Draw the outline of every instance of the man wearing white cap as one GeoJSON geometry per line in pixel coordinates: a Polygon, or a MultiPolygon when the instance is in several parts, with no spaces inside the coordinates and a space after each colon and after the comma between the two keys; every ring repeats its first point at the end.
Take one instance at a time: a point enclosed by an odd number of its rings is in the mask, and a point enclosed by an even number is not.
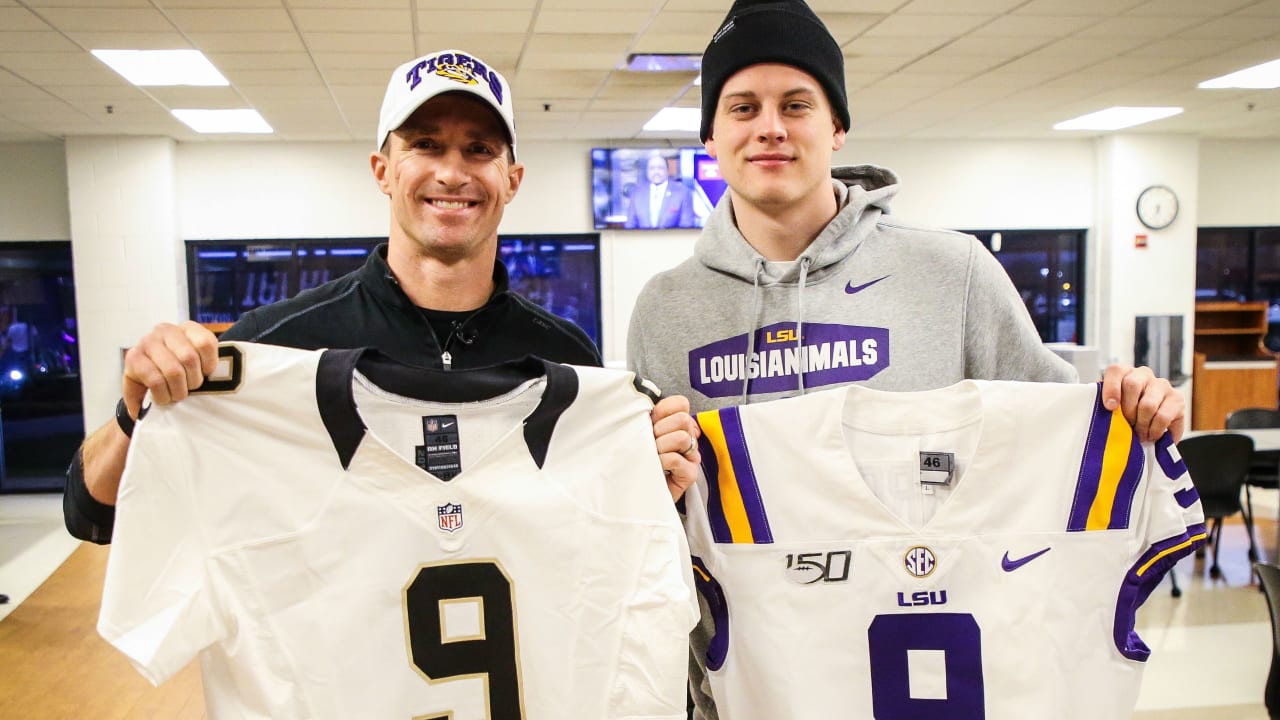
{"type": "MultiPolygon", "coordinates": [[[[446,49],[403,64],[392,73],[382,106],[371,166],[377,185],[390,199],[389,243],[378,247],[363,268],[287,300],[249,311],[221,336],[221,340],[253,341],[308,349],[374,347],[396,360],[418,366],[452,369],[482,367],[532,354],[558,362],[600,366],[600,353],[581,329],[510,291],[504,265],[496,261],[498,224],[524,178],[524,167],[516,161],[516,135],[510,87],[501,74],[468,52],[446,49]]],[[[181,325],[161,323],[127,352],[117,416],[87,438],[69,467],[63,514],[70,534],[91,542],[110,543],[116,497],[133,427],[147,390],[161,404],[181,401],[216,368],[216,337],[201,325],[189,321],[181,325]]],[[[698,455],[692,441],[697,432],[683,398],[666,398],[654,412],[654,429],[663,464],[675,483],[694,477],[698,455]]]]}

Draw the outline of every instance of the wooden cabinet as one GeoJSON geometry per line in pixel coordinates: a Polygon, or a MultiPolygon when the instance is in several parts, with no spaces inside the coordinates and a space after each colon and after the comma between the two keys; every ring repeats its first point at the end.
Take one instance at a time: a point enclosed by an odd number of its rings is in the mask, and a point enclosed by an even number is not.
{"type": "Polygon", "coordinates": [[[1228,412],[1245,407],[1277,407],[1278,368],[1276,355],[1265,348],[1263,341],[1268,329],[1268,302],[1205,302],[1196,304],[1194,342],[1192,427],[1199,430],[1222,429],[1228,412]]]}

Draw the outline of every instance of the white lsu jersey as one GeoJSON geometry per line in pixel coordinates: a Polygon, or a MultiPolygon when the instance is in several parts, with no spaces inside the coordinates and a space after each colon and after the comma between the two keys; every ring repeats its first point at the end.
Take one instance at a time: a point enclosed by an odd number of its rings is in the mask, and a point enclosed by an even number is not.
{"type": "Polygon", "coordinates": [[[1196,492],[1168,433],[1157,443],[1139,444],[1120,412],[1102,409],[1099,385],[968,381],[931,392],[889,393],[853,386],[782,400],[699,413],[705,476],[685,497],[690,547],[695,556],[695,578],[710,614],[701,627],[715,632],[696,643],[721,720],[860,718],[880,720],[1109,720],[1131,717],[1148,649],[1134,631],[1135,613],[1172,564],[1204,542],[1204,519],[1196,492]]]}
{"type": "Polygon", "coordinates": [[[157,685],[199,655],[210,718],[394,718],[428,720],[560,720],[564,718],[684,718],[689,633],[697,613],[686,541],[657,457],[649,417],[652,402],[635,388],[631,373],[561,365],[532,359],[481,370],[443,372],[410,368],[362,350],[306,351],[234,342],[219,347],[224,372],[181,404],[153,407],[134,435],[120,494],[98,630],[157,685]]]}

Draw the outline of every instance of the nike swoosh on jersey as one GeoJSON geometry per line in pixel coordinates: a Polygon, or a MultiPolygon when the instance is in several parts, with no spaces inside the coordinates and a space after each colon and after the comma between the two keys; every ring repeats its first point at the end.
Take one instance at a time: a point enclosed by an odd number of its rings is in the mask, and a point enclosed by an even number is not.
{"type": "Polygon", "coordinates": [[[846,293],[851,295],[861,291],[889,277],[888,275],[856,286],[853,285],[851,281],[847,282],[845,290],[846,293]]]}
{"type": "Polygon", "coordinates": [[[1002,569],[1006,572],[1012,572],[1050,551],[1050,546],[1039,551],[1017,559],[1010,559],[1007,550],[1001,561],[1002,569]]]}

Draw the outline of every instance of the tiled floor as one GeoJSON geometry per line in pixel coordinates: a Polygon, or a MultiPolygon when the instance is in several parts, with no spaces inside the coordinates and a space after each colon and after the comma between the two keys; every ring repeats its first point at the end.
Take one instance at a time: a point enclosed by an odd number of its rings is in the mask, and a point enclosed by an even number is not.
{"type": "MultiPolygon", "coordinates": [[[[1209,579],[1208,559],[1187,558],[1176,569],[1184,595],[1172,599],[1168,579],[1160,586],[1138,614],[1138,631],[1152,650],[1134,720],[1268,720],[1261,700],[1270,661],[1270,624],[1265,598],[1252,579],[1244,527],[1237,522],[1224,527],[1220,562],[1224,575],[1217,580],[1209,579]]],[[[62,527],[59,495],[0,495],[0,592],[11,596],[11,604],[0,607],[0,621],[35,588],[78,546],[62,527]]],[[[1277,496],[1273,493],[1255,493],[1258,516],[1266,518],[1257,531],[1265,558],[1276,558],[1277,496]]]]}

